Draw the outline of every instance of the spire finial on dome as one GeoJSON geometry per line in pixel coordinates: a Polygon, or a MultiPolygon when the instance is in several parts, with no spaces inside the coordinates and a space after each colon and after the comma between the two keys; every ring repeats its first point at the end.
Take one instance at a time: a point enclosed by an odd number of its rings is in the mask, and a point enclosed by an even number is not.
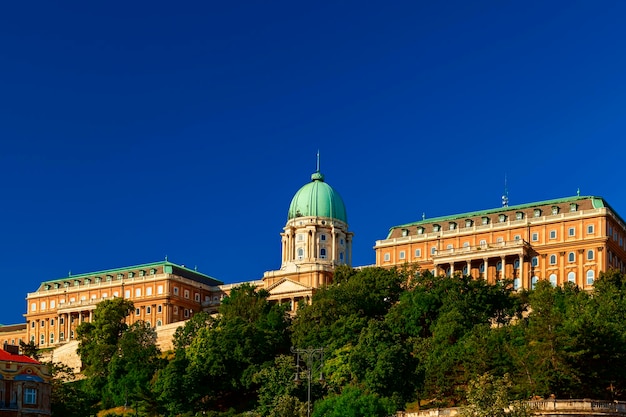
{"type": "Polygon", "coordinates": [[[313,181],[324,181],[324,177],[322,173],[321,175],[320,168],[320,154],[318,149],[317,154],[316,171],[312,174],[311,179],[313,181]]]}
{"type": "Polygon", "coordinates": [[[318,148],[317,155],[316,172],[320,172],[320,153],[318,148]]]}

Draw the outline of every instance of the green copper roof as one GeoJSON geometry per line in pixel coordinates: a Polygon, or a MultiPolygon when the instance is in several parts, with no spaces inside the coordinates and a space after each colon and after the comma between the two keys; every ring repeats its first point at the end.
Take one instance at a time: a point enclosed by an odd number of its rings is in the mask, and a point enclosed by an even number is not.
{"type": "Polygon", "coordinates": [[[344,203],[341,197],[331,186],[324,182],[324,176],[317,170],[311,177],[311,181],[298,190],[291,202],[288,213],[288,219],[307,216],[326,217],[339,220],[347,224],[347,214],[344,203]]]}
{"type": "Polygon", "coordinates": [[[590,199],[594,208],[600,208],[605,207],[610,208],[613,213],[619,218],[618,214],[606,202],[602,197],[594,196],[575,196],[571,197],[567,197],[517,205],[513,206],[501,207],[493,209],[443,216],[432,218],[428,218],[418,221],[391,227],[388,235],[388,239],[394,229],[432,223],[466,218],[491,214],[501,212],[511,211],[525,209],[545,205],[574,202],[580,200],[590,199]]]}
{"type": "Polygon", "coordinates": [[[214,286],[223,284],[223,282],[210,276],[188,268],[183,265],[178,265],[167,260],[130,266],[77,274],[69,274],[68,277],[60,278],[43,282],[42,284],[48,284],[58,282],[62,282],[100,275],[104,276],[108,274],[121,273],[133,270],[145,269],[162,266],[168,273],[174,273],[191,279],[203,283],[214,286]]]}

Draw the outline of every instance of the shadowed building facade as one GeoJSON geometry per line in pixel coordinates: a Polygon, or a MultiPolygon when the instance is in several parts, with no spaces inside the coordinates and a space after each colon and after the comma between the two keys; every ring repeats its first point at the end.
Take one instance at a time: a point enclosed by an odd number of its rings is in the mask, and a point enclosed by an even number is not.
{"type": "Polygon", "coordinates": [[[387,267],[411,264],[438,274],[452,274],[459,273],[485,279],[490,283],[503,278],[513,279],[514,289],[531,289],[539,279],[548,280],[554,285],[572,282],[583,288],[590,288],[599,273],[614,268],[624,272],[626,265],[626,224],[602,197],[588,196],[570,197],[481,211],[457,214],[422,220],[392,227],[386,239],[377,241],[375,247],[377,266],[387,267]]]}

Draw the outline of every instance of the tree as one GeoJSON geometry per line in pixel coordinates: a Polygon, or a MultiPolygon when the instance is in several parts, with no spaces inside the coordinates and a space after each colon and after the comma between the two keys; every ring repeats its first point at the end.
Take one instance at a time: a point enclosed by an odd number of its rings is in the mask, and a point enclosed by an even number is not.
{"type": "Polygon", "coordinates": [[[34,359],[38,360],[40,356],[39,353],[38,349],[34,341],[32,340],[27,343],[26,343],[21,340],[20,339],[19,344],[20,348],[23,355],[30,357],[34,359]]]}
{"type": "Polygon", "coordinates": [[[460,413],[460,417],[529,417],[531,414],[529,408],[524,403],[517,401],[512,401],[510,397],[509,392],[511,385],[508,374],[501,378],[494,377],[492,374],[486,373],[469,382],[467,390],[467,405],[461,408],[460,413]]]}
{"type": "Polygon", "coordinates": [[[156,345],[156,331],[143,321],[137,321],[122,334],[117,344],[117,354],[112,357],[109,363],[106,389],[107,397],[111,399],[112,406],[151,402],[150,387],[153,376],[160,365],[160,352],[156,345]]]}
{"type": "Polygon", "coordinates": [[[393,414],[396,409],[393,401],[365,391],[359,388],[352,386],[348,386],[339,394],[331,394],[326,398],[317,402],[312,414],[313,417],[385,417],[393,414]]]}
{"type": "Polygon", "coordinates": [[[126,316],[133,310],[133,302],[122,298],[115,298],[99,302],[94,311],[92,322],[81,323],[76,329],[77,339],[79,343],[77,351],[83,365],[83,373],[88,379],[89,385],[95,394],[99,394],[107,381],[109,363],[118,350],[118,342],[124,332],[128,327],[125,321],[126,316]]]}
{"type": "Polygon", "coordinates": [[[305,417],[307,412],[306,403],[299,400],[298,394],[302,395],[302,387],[299,387],[294,381],[294,377],[296,370],[293,356],[289,355],[280,355],[275,358],[273,363],[265,366],[253,376],[254,383],[258,385],[258,404],[256,409],[260,415],[274,417],[305,417]]]}

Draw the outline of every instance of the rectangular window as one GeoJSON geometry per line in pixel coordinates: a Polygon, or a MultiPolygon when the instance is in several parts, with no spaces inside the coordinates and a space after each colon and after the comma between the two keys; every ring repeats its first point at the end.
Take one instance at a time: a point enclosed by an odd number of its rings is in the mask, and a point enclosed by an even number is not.
{"type": "Polygon", "coordinates": [[[185,290],[184,293],[184,298],[189,299],[190,295],[190,294],[189,290],[185,290]]]}
{"type": "Polygon", "coordinates": [[[415,257],[421,257],[421,249],[416,249],[415,252],[415,257]]]}
{"type": "Polygon", "coordinates": [[[173,291],[174,293],[174,295],[178,295],[179,294],[179,290],[178,287],[174,287],[173,291]]]}
{"type": "Polygon", "coordinates": [[[385,253],[384,256],[384,260],[385,262],[389,262],[390,260],[390,255],[389,253],[385,253]]]}
{"type": "Polygon", "coordinates": [[[141,295],[141,290],[140,288],[136,288],[135,291],[135,295],[136,297],[140,297],[141,295]]]}
{"type": "Polygon", "coordinates": [[[184,316],[185,318],[189,317],[189,311],[190,310],[186,309],[184,311],[184,316]]]}
{"type": "Polygon", "coordinates": [[[158,285],[157,290],[157,294],[163,294],[163,285],[158,285]]]}
{"type": "Polygon", "coordinates": [[[538,238],[538,233],[532,233],[531,239],[532,241],[536,241],[540,240],[538,238]]]}
{"type": "Polygon", "coordinates": [[[195,293],[194,298],[196,302],[200,302],[200,295],[199,293],[195,293]]]}
{"type": "Polygon", "coordinates": [[[46,303],[47,302],[43,301],[41,303],[41,310],[45,310],[46,308],[46,303]]]}
{"type": "Polygon", "coordinates": [[[32,312],[36,311],[36,303],[31,303],[31,311],[34,311],[32,312]]]}
{"type": "Polygon", "coordinates": [[[29,388],[24,388],[24,395],[23,393],[24,404],[32,405],[36,405],[37,392],[35,388],[29,388]]]}
{"type": "Polygon", "coordinates": [[[551,230],[549,233],[550,239],[556,239],[557,233],[556,235],[556,230],[551,230]]]}
{"type": "Polygon", "coordinates": [[[399,255],[399,259],[403,259],[401,260],[405,259],[405,251],[400,251],[399,255]]]}
{"type": "Polygon", "coordinates": [[[51,300],[50,303],[50,308],[53,309],[55,308],[56,304],[55,305],[55,300],[51,300]]]}
{"type": "Polygon", "coordinates": [[[521,236],[519,235],[515,235],[514,238],[515,241],[517,241],[521,240],[521,236]]]}
{"type": "Polygon", "coordinates": [[[146,290],[146,294],[147,296],[151,296],[152,294],[152,287],[147,287],[146,290]]]}
{"type": "Polygon", "coordinates": [[[587,228],[587,233],[589,234],[593,234],[594,232],[594,225],[588,225],[587,228]]]}
{"type": "Polygon", "coordinates": [[[54,333],[50,333],[50,344],[54,344],[54,333]]]}
{"type": "Polygon", "coordinates": [[[568,229],[568,235],[571,237],[575,236],[575,227],[574,229],[573,227],[568,229]]]}
{"type": "Polygon", "coordinates": [[[130,298],[131,296],[131,291],[129,290],[125,290],[125,291],[124,297],[126,298],[130,298]]]}
{"type": "Polygon", "coordinates": [[[138,317],[140,314],[140,309],[138,308],[136,308],[135,313],[138,317]]]}

